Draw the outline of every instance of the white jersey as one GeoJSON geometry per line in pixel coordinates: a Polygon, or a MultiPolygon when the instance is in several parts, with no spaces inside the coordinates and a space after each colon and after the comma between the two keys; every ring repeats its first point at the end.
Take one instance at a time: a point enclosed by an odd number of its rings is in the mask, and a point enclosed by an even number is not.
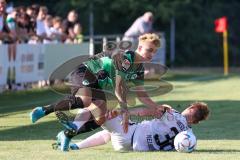
{"type": "Polygon", "coordinates": [[[144,121],[138,124],[133,136],[133,150],[138,151],[146,151],[161,150],[165,150],[165,151],[174,149],[174,138],[179,132],[184,131],[189,129],[189,127],[187,123],[186,118],[178,112],[172,109],[172,110],[166,112],[161,118],[162,119],[154,119],[150,121],[144,121]]]}
{"type": "Polygon", "coordinates": [[[112,145],[114,149],[114,150],[118,151],[122,150],[123,152],[124,150],[127,151],[132,150],[132,140],[134,132],[137,126],[136,123],[129,122],[128,132],[126,133],[124,133],[123,128],[122,124],[121,126],[122,118],[123,117],[119,116],[115,118],[107,121],[102,125],[102,128],[106,130],[111,133],[111,139],[112,145]]]}

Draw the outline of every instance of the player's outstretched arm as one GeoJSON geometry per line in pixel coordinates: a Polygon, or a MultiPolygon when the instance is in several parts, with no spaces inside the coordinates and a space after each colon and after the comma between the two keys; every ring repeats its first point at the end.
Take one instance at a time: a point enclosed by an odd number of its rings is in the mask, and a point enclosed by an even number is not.
{"type": "Polygon", "coordinates": [[[164,107],[161,107],[162,106],[156,103],[150,98],[148,94],[145,90],[144,87],[140,86],[137,86],[136,89],[137,89],[136,93],[139,100],[144,104],[151,109],[158,109],[156,108],[160,109],[162,108],[163,111],[164,109],[164,107]]]}
{"type": "Polygon", "coordinates": [[[119,102],[121,108],[121,112],[120,112],[123,116],[123,129],[126,134],[128,131],[128,124],[129,120],[128,109],[126,97],[127,93],[127,88],[124,80],[120,75],[116,75],[116,79],[115,94],[119,102]]]}
{"type": "Polygon", "coordinates": [[[163,108],[153,108],[142,107],[138,108],[134,108],[129,110],[129,114],[131,115],[138,116],[153,116],[157,118],[160,118],[163,114],[164,113],[162,109],[163,108]]]}
{"type": "MultiPolygon", "coordinates": [[[[129,111],[129,115],[140,116],[153,116],[157,118],[161,118],[162,114],[163,115],[165,111],[171,109],[171,106],[167,105],[166,106],[165,104],[160,106],[160,105],[156,108],[143,107],[135,108],[130,108],[129,111]]],[[[118,116],[119,115],[121,115],[121,110],[119,109],[114,109],[112,110],[108,110],[105,116],[107,120],[108,119],[112,119],[118,116]]]]}

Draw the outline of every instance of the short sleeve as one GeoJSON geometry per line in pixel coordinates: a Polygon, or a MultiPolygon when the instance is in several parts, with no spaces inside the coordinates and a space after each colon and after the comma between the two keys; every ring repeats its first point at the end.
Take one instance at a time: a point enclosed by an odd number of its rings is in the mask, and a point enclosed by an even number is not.
{"type": "Polygon", "coordinates": [[[130,69],[133,64],[134,60],[134,52],[132,51],[128,51],[124,52],[119,52],[114,55],[113,58],[116,70],[121,72],[125,73],[130,69]]]}

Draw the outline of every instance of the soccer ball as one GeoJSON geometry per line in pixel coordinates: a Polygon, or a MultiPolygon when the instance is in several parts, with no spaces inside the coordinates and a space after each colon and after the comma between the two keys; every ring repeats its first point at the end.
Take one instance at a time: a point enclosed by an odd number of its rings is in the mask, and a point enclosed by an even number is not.
{"type": "Polygon", "coordinates": [[[174,144],[175,148],[178,152],[182,152],[189,153],[191,152],[196,148],[197,142],[196,138],[192,131],[188,130],[189,131],[184,131],[177,134],[174,140],[174,144]]]}

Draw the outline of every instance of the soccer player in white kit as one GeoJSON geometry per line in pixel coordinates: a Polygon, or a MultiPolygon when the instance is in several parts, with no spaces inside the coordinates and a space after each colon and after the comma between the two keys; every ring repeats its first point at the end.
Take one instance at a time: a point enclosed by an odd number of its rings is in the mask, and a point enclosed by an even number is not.
{"type": "Polygon", "coordinates": [[[163,150],[165,151],[174,150],[174,146],[173,144],[174,138],[179,132],[191,129],[190,125],[199,123],[201,121],[206,119],[209,114],[209,110],[207,104],[200,102],[193,103],[186,109],[181,113],[173,109],[169,106],[164,105],[166,109],[165,112],[160,112],[163,110],[153,112],[148,110],[147,108],[139,108],[130,110],[130,115],[137,115],[142,116],[151,115],[157,117],[151,120],[146,120],[140,123],[135,123],[129,122],[129,128],[128,133],[124,133],[121,123],[122,119],[119,112],[115,110],[109,114],[114,118],[105,122],[102,126],[104,130],[97,133],[78,143],[69,145],[73,150],[86,148],[104,144],[111,140],[113,148],[118,151],[127,151],[131,150],[138,151],[152,151],[163,150]]]}

